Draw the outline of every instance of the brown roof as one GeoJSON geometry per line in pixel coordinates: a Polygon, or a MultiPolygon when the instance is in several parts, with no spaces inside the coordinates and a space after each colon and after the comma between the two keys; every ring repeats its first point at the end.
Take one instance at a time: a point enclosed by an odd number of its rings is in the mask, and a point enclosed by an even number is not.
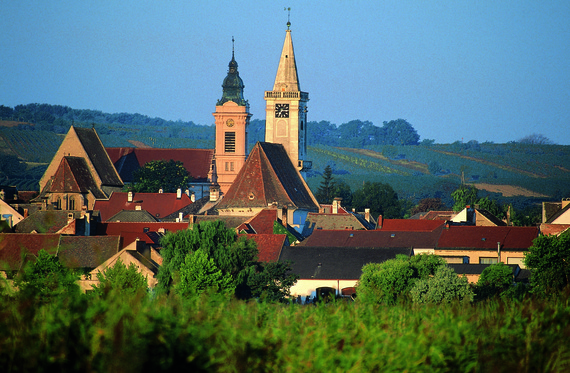
{"type": "Polygon", "coordinates": [[[544,223],[540,225],[540,230],[541,234],[546,235],[558,235],[564,232],[570,228],[570,224],[550,224],[544,223]]]}
{"type": "Polygon", "coordinates": [[[22,256],[22,249],[29,255],[35,256],[43,248],[51,254],[55,253],[59,243],[60,234],[36,234],[14,233],[0,233],[0,269],[5,270],[18,270],[23,264],[24,256],[22,256]]]}
{"type": "Polygon", "coordinates": [[[277,262],[284,246],[286,246],[287,238],[287,234],[247,234],[247,239],[252,239],[256,242],[259,253],[258,257],[258,261],[265,262],[277,262]]]}
{"type": "Polygon", "coordinates": [[[283,145],[271,143],[258,142],[251,151],[244,165],[226,194],[217,207],[218,210],[237,208],[264,208],[276,202],[279,206],[285,206],[312,211],[318,211],[318,205],[312,193],[300,175],[291,162],[283,145]]]}
{"type": "Polygon", "coordinates": [[[245,231],[252,234],[273,234],[274,222],[278,220],[278,211],[275,209],[263,209],[257,214],[249,219],[239,226],[237,227],[238,231],[245,231]]]}
{"type": "Polygon", "coordinates": [[[537,227],[520,227],[498,226],[453,226],[443,229],[437,247],[441,249],[460,248],[491,250],[496,250],[498,241],[501,245],[501,249],[508,250],[525,250],[532,246],[534,238],[538,237],[539,232],[537,227]]]}
{"type": "Polygon", "coordinates": [[[172,160],[177,161],[181,161],[194,180],[201,181],[206,181],[211,166],[214,150],[212,149],[177,149],[143,148],[122,147],[118,148],[106,148],[110,158],[120,175],[124,181],[132,181],[132,173],[149,162],[155,160],[163,160],[167,161],[172,160]]]}
{"type": "Polygon", "coordinates": [[[68,217],[69,213],[73,213],[75,218],[77,214],[71,211],[57,210],[40,210],[30,215],[26,218],[15,225],[15,233],[30,233],[34,232],[41,233],[55,233],[64,227],[69,223],[68,217]]]}
{"type": "Polygon", "coordinates": [[[102,182],[102,185],[111,186],[122,186],[123,184],[102,143],[95,130],[88,128],[73,127],[80,141],[88,155],[90,160],[94,167],[102,182]]]}
{"type": "Polygon", "coordinates": [[[62,264],[69,268],[95,268],[115,254],[120,250],[120,236],[61,236],[59,244],[58,256],[62,264]]]}
{"type": "Polygon", "coordinates": [[[347,213],[336,214],[328,213],[325,214],[321,213],[309,213],[306,219],[304,228],[303,229],[303,235],[308,236],[314,230],[322,229],[323,230],[340,230],[345,229],[354,230],[373,229],[375,228],[365,221],[361,221],[356,215],[347,213]]]}
{"type": "Polygon", "coordinates": [[[97,185],[84,158],[68,156],[63,157],[59,166],[53,178],[52,182],[47,184],[47,191],[53,193],[86,193],[91,192],[95,198],[106,198],[106,196],[103,192],[97,185]]]}

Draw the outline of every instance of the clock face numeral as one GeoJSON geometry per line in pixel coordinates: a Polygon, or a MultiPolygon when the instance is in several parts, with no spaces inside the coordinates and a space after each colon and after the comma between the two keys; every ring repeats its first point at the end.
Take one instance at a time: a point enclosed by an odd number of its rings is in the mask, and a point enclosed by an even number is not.
{"type": "Polygon", "coordinates": [[[233,119],[229,119],[226,121],[226,125],[229,127],[233,127],[234,125],[234,121],[233,119]]]}
{"type": "Polygon", "coordinates": [[[289,118],[289,104],[276,104],[275,107],[275,117],[278,118],[289,118]]]}

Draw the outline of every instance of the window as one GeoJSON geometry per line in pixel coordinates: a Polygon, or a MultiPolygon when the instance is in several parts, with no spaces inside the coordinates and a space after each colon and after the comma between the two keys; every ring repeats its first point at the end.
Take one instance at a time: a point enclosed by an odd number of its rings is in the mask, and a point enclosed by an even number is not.
{"type": "Polygon", "coordinates": [[[231,153],[235,153],[235,132],[225,132],[225,152],[231,153]]]}
{"type": "Polygon", "coordinates": [[[225,171],[229,171],[229,162],[225,162],[225,171]]]}
{"type": "Polygon", "coordinates": [[[69,206],[68,210],[75,210],[75,199],[72,197],[70,197],[69,200],[69,206]]]}
{"type": "Polygon", "coordinates": [[[479,263],[482,264],[494,264],[498,263],[498,258],[496,257],[480,257],[479,259],[479,263]]]}
{"type": "Polygon", "coordinates": [[[230,162],[230,171],[234,171],[234,162],[230,162]]]}

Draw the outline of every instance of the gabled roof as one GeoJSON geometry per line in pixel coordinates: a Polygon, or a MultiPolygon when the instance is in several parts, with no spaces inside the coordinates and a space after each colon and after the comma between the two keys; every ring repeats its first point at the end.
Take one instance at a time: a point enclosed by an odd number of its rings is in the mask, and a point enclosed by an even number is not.
{"type": "Polygon", "coordinates": [[[453,219],[457,214],[457,212],[451,211],[428,211],[430,212],[423,213],[422,212],[418,219],[427,220],[443,220],[445,221],[453,219]]]}
{"type": "Polygon", "coordinates": [[[106,196],[102,190],[98,187],[84,158],[68,156],[63,157],[51,183],[48,183],[46,192],[57,193],[86,193],[91,192],[95,198],[100,199],[106,198],[106,196]]]}
{"type": "Polygon", "coordinates": [[[112,222],[156,222],[158,221],[155,217],[145,210],[123,210],[106,220],[112,222]]]}
{"type": "MultiPolygon", "coordinates": [[[[333,205],[331,204],[320,204],[319,207],[319,212],[325,214],[333,214],[333,205]]],[[[338,214],[346,214],[350,213],[343,207],[341,205],[338,209],[337,215],[338,214]]]]}
{"type": "Polygon", "coordinates": [[[278,211],[275,209],[264,209],[254,216],[250,218],[239,226],[237,228],[239,233],[242,230],[250,234],[273,234],[274,222],[278,220],[278,211]]]}
{"type": "Polygon", "coordinates": [[[287,206],[291,208],[318,212],[318,204],[309,188],[293,165],[285,149],[282,144],[259,142],[253,148],[247,160],[224,197],[217,206],[218,210],[237,208],[264,208],[276,202],[280,206],[287,206]]]}
{"type": "Polygon", "coordinates": [[[58,255],[61,263],[68,268],[95,268],[97,267],[120,250],[120,236],[61,236],[59,244],[58,255]]]}
{"type": "Polygon", "coordinates": [[[63,210],[40,210],[30,215],[15,225],[15,233],[30,233],[34,232],[41,233],[56,233],[69,224],[69,219],[68,219],[70,212],[76,219],[80,212],[67,211],[63,210]]]}
{"type": "Polygon", "coordinates": [[[180,149],[142,148],[118,147],[120,148],[106,148],[111,160],[124,181],[132,182],[132,173],[147,163],[154,160],[163,160],[167,161],[172,160],[177,161],[181,161],[186,169],[195,181],[206,181],[211,167],[214,149],[188,149],[184,148],[180,149]]]}
{"type": "Polygon", "coordinates": [[[305,225],[303,228],[303,235],[306,236],[310,235],[315,230],[358,230],[375,229],[372,225],[367,223],[364,219],[360,220],[356,215],[348,213],[344,214],[320,213],[309,213],[305,221],[305,225]]]}
{"type": "Polygon", "coordinates": [[[263,262],[277,262],[282,251],[283,247],[287,246],[287,235],[283,234],[248,234],[245,236],[249,239],[252,239],[256,242],[259,253],[258,257],[258,261],[263,262]]]}
{"type": "Polygon", "coordinates": [[[97,235],[118,235],[123,238],[122,247],[126,247],[137,239],[150,244],[156,244],[157,236],[157,232],[161,237],[162,233],[173,232],[181,230],[188,229],[189,225],[187,221],[182,223],[178,222],[106,222],[97,224],[97,235]]]}
{"type": "Polygon", "coordinates": [[[378,229],[390,231],[424,231],[429,232],[441,227],[445,225],[445,221],[441,220],[429,220],[407,219],[379,219],[378,225],[378,229]]]}
{"type": "Polygon", "coordinates": [[[403,254],[409,256],[412,254],[412,249],[406,248],[372,248],[368,247],[364,248],[344,247],[311,247],[289,246],[283,248],[279,261],[292,261],[292,272],[299,275],[301,279],[336,279],[355,280],[359,279],[362,273],[362,268],[365,264],[372,263],[380,263],[390,259],[394,259],[398,254],[403,254]]]}
{"type": "Polygon", "coordinates": [[[559,235],[564,232],[568,230],[570,228],[570,224],[550,224],[544,223],[540,225],[540,233],[543,235],[559,235]]]}
{"type": "Polygon", "coordinates": [[[316,230],[298,246],[317,247],[370,247],[399,248],[435,248],[442,228],[431,231],[395,231],[373,230],[316,230]]]}
{"type": "Polygon", "coordinates": [[[492,224],[496,226],[505,226],[508,224],[494,215],[489,211],[484,209],[475,208],[476,218],[476,225],[479,225],[480,220],[485,220],[492,224]]]}
{"type": "Polygon", "coordinates": [[[22,251],[24,251],[29,255],[36,256],[41,249],[44,249],[51,254],[55,253],[59,244],[60,234],[45,234],[5,233],[0,233],[0,270],[19,270],[24,263],[24,258],[22,251]]]}
{"type": "Polygon", "coordinates": [[[141,210],[145,210],[158,219],[161,219],[191,204],[191,199],[184,192],[178,200],[176,193],[133,193],[132,203],[128,201],[128,193],[120,192],[114,192],[108,200],[96,200],[94,210],[100,210],[102,222],[123,210],[136,210],[138,205],[141,210]]]}
{"type": "Polygon", "coordinates": [[[557,219],[566,214],[570,211],[570,203],[568,204],[566,204],[566,206],[562,208],[562,204],[560,205],[560,209],[552,214],[545,222],[546,223],[555,223],[557,219]]]}
{"type": "Polygon", "coordinates": [[[533,240],[537,237],[539,232],[537,227],[511,227],[507,226],[503,227],[485,226],[453,226],[443,229],[437,245],[437,249],[448,249],[453,248],[472,249],[497,250],[497,243],[500,242],[502,250],[525,250],[532,246],[533,240]]]}

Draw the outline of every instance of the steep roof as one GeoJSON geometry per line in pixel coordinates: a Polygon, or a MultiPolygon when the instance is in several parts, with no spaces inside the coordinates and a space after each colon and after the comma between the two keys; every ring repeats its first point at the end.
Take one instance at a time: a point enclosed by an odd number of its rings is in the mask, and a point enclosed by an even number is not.
{"type": "Polygon", "coordinates": [[[53,178],[52,182],[48,184],[46,192],[57,193],[86,193],[91,192],[95,198],[100,199],[106,198],[106,196],[102,190],[98,187],[84,158],[78,157],[64,156],[53,178]]]}
{"type": "Polygon", "coordinates": [[[58,255],[61,263],[68,268],[95,268],[97,267],[120,250],[120,236],[61,236],[59,244],[58,255]]]}
{"type": "Polygon", "coordinates": [[[560,209],[553,213],[552,214],[545,222],[546,223],[555,223],[558,218],[567,213],[570,209],[570,203],[563,207],[560,204],[560,209]]]}
{"type": "Polygon", "coordinates": [[[297,246],[318,247],[373,247],[396,248],[435,248],[437,244],[442,228],[431,231],[395,231],[373,230],[314,230],[312,234],[297,246]]]}
{"type": "Polygon", "coordinates": [[[286,34],[275,80],[273,91],[300,91],[300,88],[295,57],[291,35],[291,31],[286,29],[286,34]]]}
{"type": "Polygon", "coordinates": [[[453,226],[443,229],[436,248],[467,248],[472,249],[497,250],[497,243],[500,242],[502,250],[525,250],[532,246],[533,240],[538,237],[539,231],[537,227],[514,227],[504,226],[500,227],[494,226],[453,226]]]}
{"type": "Polygon", "coordinates": [[[238,231],[245,231],[252,234],[273,234],[274,222],[278,220],[278,211],[275,209],[263,209],[257,214],[246,221],[237,227],[238,231]]]}
{"type": "Polygon", "coordinates": [[[291,162],[283,145],[274,143],[258,142],[254,147],[244,165],[226,194],[217,207],[218,210],[237,208],[264,208],[276,202],[281,206],[285,206],[312,211],[318,211],[318,204],[309,188],[291,162]]]}
{"type": "Polygon", "coordinates": [[[103,185],[114,186],[122,186],[123,184],[104,147],[99,137],[94,129],[75,127],[71,127],[76,133],[89,158],[101,180],[103,185]]]}
{"type": "Polygon", "coordinates": [[[277,262],[281,253],[283,247],[286,246],[287,240],[287,235],[283,234],[248,234],[245,236],[249,239],[253,239],[256,243],[259,251],[258,260],[262,262],[277,262]]]}
{"type": "Polygon", "coordinates": [[[172,160],[182,162],[184,166],[195,181],[206,181],[211,167],[214,149],[186,149],[188,148],[174,149],[146,148],[118,147],[120,148],[106,148],[111,160],[124,181],[132,182],[133,178],[132,175],[134,171],[143,166],[147,163],[154,160],[163,160],[167,161],[172,160]]]}
{"type": "Polygon", "coordinates": [[[279,261],[292,261],[292,272],[299,275],[301,279],[338,279],[355,280],[359,279],[362,273],[362,268],[365,264],[372,263],[380,263],[390,259],[394,259],[398,254],[403,254],[409,256],[413,253],[411,248],[373,248],[367,247],[363,248],[345,247],[313,247],[289,246],[283,248],[279,261]]]}
{"type": "Polygon", "coordinates": [[[136,210],[138,205],[141,210],[145,210],[158,219],[161,219],[191,204],[191,199],[183,192],[181,198],[177,198],[177,193],[133,193],[132,203],[128,201],[128,193],[122,192],[114,192],[108,200],[96,200],[94,210],[100,210],[102,222],[123,210],[136,210]]]}

